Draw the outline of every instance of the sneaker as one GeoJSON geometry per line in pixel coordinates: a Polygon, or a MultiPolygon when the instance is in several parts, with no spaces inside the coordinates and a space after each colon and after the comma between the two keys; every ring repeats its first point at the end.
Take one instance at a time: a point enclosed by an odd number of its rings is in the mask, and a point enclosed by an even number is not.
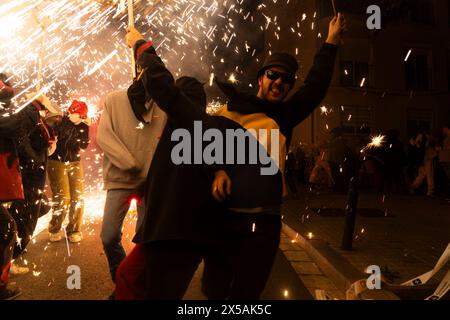
{"type": "Polygon", "coordinates": [[[57,242],[61,240],[62,238],[60,234],[58,233],[49,233],[49,241],[52,242],[57,242]]]}
{"type": "Polygon", "coordinates": [[[3,300],[12,300],[16,298],[22,294],[22,290],[20,288],[16,287],[17,288],[8,288],[0,289],[0,301],[3,300]]]}
{"type": "Polygon", "coordinates": [[[29,268],[27,267],[22,267],[16,264],[17,263],[12,263],[9,270],[10,274],[15,275],[20,275],[25,274],[29,272],[29,268]]]}
{"type": "Polygon", "coordinates": [[[82,238],[83,237],[79,234],[73,234],[69,236],[69,241],[72,243],[77,243],[81,242],[82,238]]]}

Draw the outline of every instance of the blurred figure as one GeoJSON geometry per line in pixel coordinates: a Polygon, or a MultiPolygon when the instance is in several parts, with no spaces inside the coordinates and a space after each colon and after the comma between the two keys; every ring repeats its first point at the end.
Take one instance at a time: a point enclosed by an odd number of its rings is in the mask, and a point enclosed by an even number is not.
{"type": "Polygon", "coordinates": [[[350,179],[358,170],[356,164],[355,157],[352,151],[348,145],[346,140],[343,136],[342,128],[334,128],[331,132],[332,137],[330,142],[328,145],[329,156],[328,160],[330,166],[335,189],[334,191],[339,192],[346,192],[349,184],[350,179]]]}
{"type": "Polygon", "coordinates": [[[301,145],[296,148],[295,152],[296,166],[296,174],[297,182],[300,183],[305,183],[306,181],[305,175],[306,163],[306,154],[304,150],[301,145]]]}
{"type": "MultiPolygon", "coordinates": [[[[11,274],[20,274],[27,273],[30,269],[18,265],[18,259],[24,251],[31,239],[37,224],[38,219],[41,214],[41,208],[48,207],[42,202],[46,200],[43,196],[45,187],[48,156],[55,150],[57,138],[53,129],[56,123],[61,121],[62,113],[46,96],[42,95],[30,103],[40,112],[40,117],[37,125],[31,133],[22,132],[18,141],[19,160],[22,170],[22,178],[25,195],[25,200],[14,201],[9,211],[17,223],[19,241],[16,245],[14,251],[14,263],[11,268],[11,274]]],[[[33,93],[28,96],[34,96],[37,94],[33,93]]]]}
{"type": "Polygon", "coordinates": [[[285,176],[288,187],[290,191],[294,196],[295,198],[299,198],[297,185],[296,182],[296,162],[295,155],[293,151],[291,151],[287,154],[286,159],[286,163],[285,176]]]}
{"type": "Polygon", "coordinates": [[[439,153],[439,161],[444,171],[446,176],[445,191],[447,195],[450,193],[450,132],[449,125],[444,125],[442,129],[443,139],[442,143],[442,147],[439,153]]]}
{"type": "Polygon", "coordinates": [[[407,165],[406,169],[407,181],[408,185],[411,185],[412,183],[418,175],[419,169],[423,164],[423,160],[425,155],[425,132],[420,131],[410,138],[407,149],[407,165]]]}
{"type": "Polygon", "coordinates": [[[10,107],[10,101],[14,95],[14,91],[7,81],[7,77],[3,74],[0,74],[0,174],[1,178],[0,189],[0,300],[8,300],[16,298],[22,291],[18,288],[8,288],[9,273],[17,231],[15,220],[11,216],[6,208],[6,203],[12,201],[24,199],[24,193],[16,144],[16,140],[21,132],[29,132],[35,128],[39,118],[39,112],[33,105],[29,105],[18,113],[13,113],[10,107]]]}
{"type": "Polygon", "coordinates": [[[89,143],[88,108],[84,102],[74,100],[68,110],[67,114],[62,118],[62,122],[54,128],[58,137],[58,141],[55,152],[50,157],[48,175],[53,196],[52,200],[54,204],[52,219],[49,224],[49,241],[54,242],[61,240],[60,230],[67,214],[69,214],[69,223],[66,228],[67,235],[70,242],[75,243],[82,241],[81,228],[84,209],[84,178],[81,164],[80,152],[88,147],[89,143]]]}
{"type": "Polygon", "coordinates": [[[385,140],[380,150],[382,159],[384,163],[383,170],[384,168],[384,186],[385,192],[393,192],[398,193],[405,186],[404,181],[403,169],[405,165],[406,159],[403,143],[399,140],[400,133],[397,129],[387,130],[385,140]]]}
{"type": "Polygon", "coordinates": [[[427,186],[427,196],[431,196],[434,195],[434,166],[433,162],[437,155],[436,146],[437,148],[437,142],[435,138],[427,135],[424,142],[425,148],[424,156],[420,168],[419,166],[418,174],[416,178],[413,182],[410,188],[410,193],[414,194],[418,188],[422,185],[426,178],[427,186]]]}
{"type": "Polygon", "coordinates": [[[319,154],[316,158],[315,164],[312,170],[309,178],[309,182],[312,187],[317,186],[321,184],[320,175],[321,173],[325,173],[326,177],[326,182],[327,186],[331,189],[333,187],[334,183],[330,165],[328,161],[329,157],[329,153],[327,147],[327,142],[325,141],[319,145],[319,154]]]}

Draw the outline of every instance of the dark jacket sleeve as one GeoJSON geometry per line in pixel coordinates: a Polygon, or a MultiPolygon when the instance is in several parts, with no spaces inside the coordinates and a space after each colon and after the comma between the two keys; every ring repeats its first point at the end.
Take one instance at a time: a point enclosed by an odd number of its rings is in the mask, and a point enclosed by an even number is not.
{"type": "Polygon", "coordinates": [[[89,139],[89,127],[87,124],[83,123],[80,124],[75,126],[77,131],[77,140],[76,138],[77,147],[79,147],[79,149],[83,149],[83,150],[87,148],[89,144],[90,140],[89,139]]]}
{"type": "Polygon", "coordinates": [[[169,121],[175,121],[180,127],[191,126],[194,120],[206,120],[208,117],[205,111],[195,105],[183,94],[179,88],[175,86],[175,82],[173,76],[156,53],[153,47],[149,47],[145,50],[140,52],[143,45],[136,50],[139,52],[137,63],[140,68],[144,70],[140,81],[144,83],[145,90],[149,96],[155,100],[158,105],[167,115],[169,121]]]}
{"type": "Polygon", "coordinates": [[[0,113],[0,137],[5,138],[17,138],[30,133],[36,126],[38,122],[39,118],[39,113],[37,109],[33,106],[29,105],[19,112],[15,114],[10,112],[8,116],[5,116],[5,112],[0,113]]]}
{"type": "MultiPolygon", "coordinates": [[[[146,91],[149,95],[167,115],[168,121],[172,121],[177,126],[183,128],[191,128],[194,121],[202,121],[203,131],[212,128],[216,128],[216,123],[213,118],[207,114],[205,110],[191,102],[181,91],[175,84],[173,76],[165,66],[162,60],[157,55],[153,47],[149,47],[147,42],[147,48],[143,51],[138,49],[138,66],[144,70],[142,78],[146,91]]],[[[212,178],[215,172],[224,168],[223,164],[215,164],[202,166],[203,170],[207,176],[212,178]]]]}
{"type": "Polygon", "coordinates": [[[302,121],[311,114],[324,98],[328,90],[332,77],[334,69],[334,65],[337,52],[337,46],[331,44],[325,43],[316,55],[314,59],[314,63],[306,78],[304,83],[285,104],[283,112],[283,120],[291,130],[302,121]]]}

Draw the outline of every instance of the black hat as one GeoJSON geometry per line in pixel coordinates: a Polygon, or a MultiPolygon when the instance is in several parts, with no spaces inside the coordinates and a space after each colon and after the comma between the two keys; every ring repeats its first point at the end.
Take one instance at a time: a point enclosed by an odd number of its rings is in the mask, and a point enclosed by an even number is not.
{"type": "Polygon", "coordinates": [[[203,109],[206,109],[207,101],[206,94],[204,90],[203,84],[196,79],[192,77],[183,76],[176,80],[176,85],[188,99],[192,102],[197,106],[203,109]]]}
{"type": "Polygon", "coordinates": [[[258,72],[258,78],[269,68],[273,66],[279,66],[285,68],[286,72],[290,74],[295,75],[298,69],[298,64],[296,59],[291,54],[283,52],[275,52],[267,57],[262,67],[258,72]]]}

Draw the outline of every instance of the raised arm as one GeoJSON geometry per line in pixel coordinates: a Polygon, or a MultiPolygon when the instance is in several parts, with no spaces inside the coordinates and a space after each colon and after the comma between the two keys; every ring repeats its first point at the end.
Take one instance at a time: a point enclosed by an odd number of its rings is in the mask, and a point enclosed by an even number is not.
{"type": "Polygon", "coordinates": [[[334,17],[330,23],[329,28],[329,33],[326,42],[315,56],[313,65],[308,74],[303,84],[286,103],[283,117],[289,127],[293,128],[310,115],[325,97],[331,81],[334,69],[334,65],[338,47],[337,46],[341,40],[341,34],[346,31],[346,25],[344,16],[339,13],[338,16],[334,17]]]}
{"type": "Polygon", "coordinates": [[[144,90],[140,90],[141,94],[146,94],[148,99],[152,98],[167,115],[169,120],[176,121],[180,126],[191,125],[194,120],[204,120],[206,114],[204,110],[192,102],[175,84],[174,78],[161,59],[157,54],[151,42],[144,41],[139,33],[136,29],[131,28],[127,36],[127,45],[134,48],[138,69],[138,78],[134,81],[141,81],[144,90]]]}

